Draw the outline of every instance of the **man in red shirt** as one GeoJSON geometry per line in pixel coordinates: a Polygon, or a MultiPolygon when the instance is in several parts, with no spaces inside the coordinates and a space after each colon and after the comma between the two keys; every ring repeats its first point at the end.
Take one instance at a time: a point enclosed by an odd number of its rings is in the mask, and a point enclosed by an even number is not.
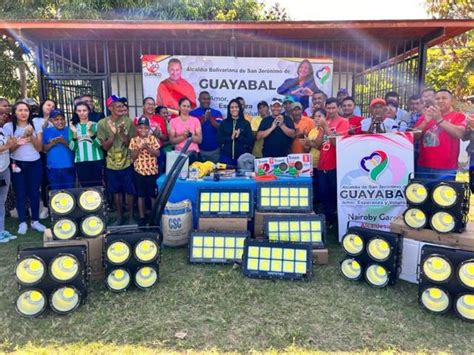
{"type": "Polygon", "coordinates": [[[192,108],[196,107],[196,95],[193,87],[189,82],[182,78],[182,65],[180,59],[173,58],[168,61],[168,69],[169,77],[163,81],[158,85],[156,103],[161,106],[165,106],[169,109],[174,110],[176,113],[178,109],[178,103],[181,98],[186,97],[190,100],[192,108]]]}
{"type": "Polygon", "coordinates": [[[350,96],[348,96],[344,98],[343,97],[341,106],[342,112],[342,117],[346,118],[349,122],[350,128],[349,134],[353,135],[356,134],[362,134],[361,123],[364,117],[354,115],[354,111],[356,106],[355,100],[350,96]]]}
{"type": "Polygon", "coordinates": [[[339,116],[337,101],[335,98],[329,98],[326,102],[327,120],[321,119],[315,122],[316,126],[320,126],[324,131],[324,136],[323,141],[320,147],[320,158],[315,177],[317,189],[316,193],[317,199],[321,202],[328,226],[337,223],[336,215],[337,211],[337,186],[336,163],[336,136],[344,136],[349,134],[349,123],[347,119],[339,116]]]}
{"type": "Polygon", "coordinates": [[[420,139],[420,148],[416,171],[417,177],[429,179],[444,180],[454,180],[457,172],[460,147],[460,140],[464,135],[466,128],[466,120],[464,114],[454,111],[452,106],[453,100],[452,93],[445,89],[441,89],[435,93],[435,105],[431,105],[425,110],[424,115],[420,117],[415,126],[420,131],[415,137],[420,139]]]}

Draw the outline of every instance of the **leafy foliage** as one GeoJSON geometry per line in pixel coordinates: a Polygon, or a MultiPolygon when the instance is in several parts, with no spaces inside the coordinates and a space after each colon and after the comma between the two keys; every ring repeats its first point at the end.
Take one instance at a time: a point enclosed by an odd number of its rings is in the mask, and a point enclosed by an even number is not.
{"type": "MultiPolygon", "coordinates": [[[[449,41],[428,50],[428,58],[426,74],[426,86],[436,89],[447,88],[453,92],[458,97],[470,95],[474,92],[474,31],[470,31],[449,41]]],[[[442,0],[426,0],[426,8],[429,14],[434,18],[447,19],[472,19],[474,15],[474,3],[470,0],[458,0],[454,1],[442,0]]]]}
{"type": "Polygon", "coordinates": [[[215,20],[226,21],[284,20],[288,18],[286,11],[276,4],[269,9],[265,8],[264,4],[256,0],[122,0],[77,0],[73,1],[61,0],[20,0],[20,7],[17,2],[12,2],[8,0],[0,0],[0,6],[3,10],[2,18],[19,19],[110,19],[135,20],[146,19],[164,20],[211,21],[215,20]]]}
{"type": "MultiPolygon", "coordinates": [[[[278,3],[267,9],[259,0],[115,0],[20,0],[16,1],[6,0],[0,0],[0,18],[7,19],[55,19],[66,20],[77,19],[98,20],[102,19],[109,20],[172,20],[201,21],[256,21],[263,20],[272,21],[289,19],[285,11],[278,3]]],[[[37,97],[37,84],[32,63],[22,54],[21,49],[16,46],[14,39],[7,38],[0,41],[0,97],[6,97],[12,100],[25,95],[25,88],[28,88],[28,96],[37,97]],[[20,76],[19,68],[24,75],[20,76]]]]}

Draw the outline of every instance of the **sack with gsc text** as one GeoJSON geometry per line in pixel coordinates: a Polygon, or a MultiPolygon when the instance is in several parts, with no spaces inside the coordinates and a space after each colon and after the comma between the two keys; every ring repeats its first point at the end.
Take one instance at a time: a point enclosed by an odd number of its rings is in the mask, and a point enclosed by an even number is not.
{"type": "Polygon", "coordinates": [[[167,246],[182,246],[188,244],[189,237],[193,226],[192,208],[192,204],[190,200],[185,200],[175,203],[167,203],[163,214],[161,223],[163,236],[163,244],[167,246]]]}

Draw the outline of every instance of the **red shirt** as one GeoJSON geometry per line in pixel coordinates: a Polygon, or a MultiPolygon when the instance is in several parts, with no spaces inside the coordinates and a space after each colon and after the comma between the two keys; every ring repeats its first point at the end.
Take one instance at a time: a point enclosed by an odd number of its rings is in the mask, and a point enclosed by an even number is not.
{"type": "Polygon", "coordinates": [[[354,115],[349,118],[348,119],[349,124],[351,129],[353,133],[350,134],[361,134],[363,133],[361,127],[361,121],[365,118],[358,116],[354,115]]]}
{"type": "MultiPolygon", "coordinates": [[[[442,127],[438,126],[434,120],[431,120],[424,129],[420,141],[420,148],[419,152],[418,165],[423,167],[435,169],[458,169],[458,159],[460,148],[460,139],[452,137],[442,127]]],[[[457,112],[450,112],[443,116],[444,120],[449,122],[454,125],[462,127],[466,127],[466,120],[464,114],[457,112]]],[[[416,128],[424,121],[424,114],[418,120],[415,125],[416,128]]]]}
{"type": "MultiPolygon", "coordinates": [[[[159,115],[152,115],[149,119],[150,123],[150,127],[151,131],[155,131],[156,127],[159,127],[162,133],[162,137],[168,137],[167,127],[165,121],[163,117],[159,115]]],[[[164,140],[160,139],[159,141],[160,147],[164,147],[167,143],[164,140]]],[[[134,125],[137,125],[138,119],[138,117],[135,117],[134,121],[134,125]]]]}
{"type": "MultiPolygon", "coordinates": [[[[336,169],[336,146],[331,143],[329,139],[323,143],[320,149],[320,158],[318,166],[318,170],[331,170],[336,169]]],[[[335,119],[329,119],[328,123],[330,131],[342,136],[348,135],[349,127],[349,121],[341,116],[335,119]]]]}

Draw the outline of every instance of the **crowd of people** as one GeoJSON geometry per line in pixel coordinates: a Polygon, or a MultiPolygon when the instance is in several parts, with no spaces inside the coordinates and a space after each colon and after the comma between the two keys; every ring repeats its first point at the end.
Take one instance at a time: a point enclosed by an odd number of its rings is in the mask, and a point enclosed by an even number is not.
{"type": "MultiPolygon", "coordinates": [[[[408,99],[407,111],[401,107],[398,94],[394,91],[386,93],[385,97],[372,99],[369,106],[370,114],[364,118],[357,103],[344,88],[336,96],[328,98],[325,93],[314,88],[306,106],[289,96],[273,98],[270,103],[262,101],[257,104],[258,116],[252,117],[246,111],[244,98],[238,97],[229,101],[226,117],[212,107],[211,94],[205,91],[199,93],[198,98],[176,97],[179,113],[171,115],[166,106],[157,106],[154,98],[148,97],[143,100],[143,113],[134,119],[130,118],[126,99],[111,95],[106,102],[108,115],[95,111],[93,96],[87,95],[75,98],[73,117],[66,117],[53,100],[45,100],[36,111],[27,100],[18,101],[11,108],[8,100],[0,98],[0,243],[17,238],[4,229],[5,216],[15,205],[19,223],[17,234],[24,234],[28,231],[27,215],[30,214],[30,228],[42,232],[46,228],[39,220],[47,215],[48,190],[105,185],[107,193],[113,199],[117,217],[113,224],[145,224],[146,201],[157,198],[156,178],[164,171],[166,151],[183,149],[187,137],[191,136],[190,161],[211,161],[236,166],[238,158],[245,153],[252,153],[256,158],[285,156],[290,153],[311,153],[313,161],[313,177],[316,206],[324,213],[329,224],[336,223],[337,200],[336,169],[336,136],[412,131],[416,140],[415,149],[416,172],[420,177],[435,179],[455,179],[461,139],[471,140],[470,149],[474,149],[474,118],[455,111],[453,107],[453,95],[446,89],[437,90],[426,89],[408,99]],[[134,218],[135,200],[138,205],[138,222],[134,218]],[[127,206],[128,220],[125,216],[124,202],[127,206]]],[[[292,83],[288,81],[286,89],[291,90],[292,83]]]]}

